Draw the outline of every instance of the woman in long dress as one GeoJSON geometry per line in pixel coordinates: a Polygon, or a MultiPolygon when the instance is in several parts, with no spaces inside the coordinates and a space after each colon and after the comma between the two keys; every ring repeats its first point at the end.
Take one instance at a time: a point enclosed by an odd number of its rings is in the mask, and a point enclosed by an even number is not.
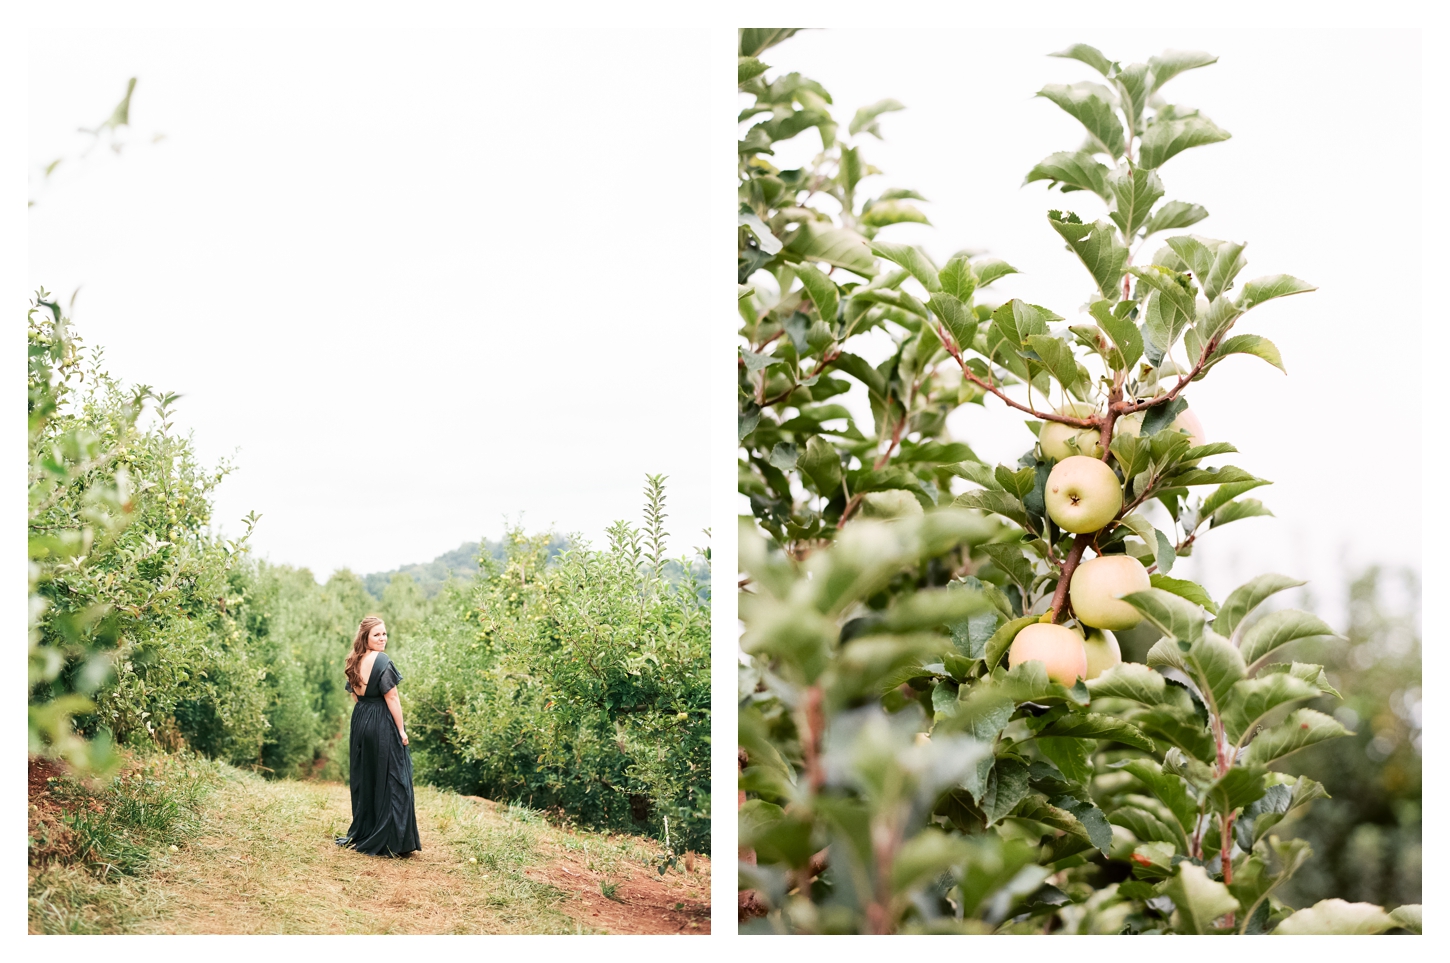
{"type": "Polygon", "coordinates": [[[352,822],[346,837],[336,840],[340,844],[374,856],[401,856],[421,849],[415,812],[411,759],[397,689],[402,676],[386,654],[387,628],[380,618],[369,616],[361,621],[345,666],[348,687],[355,703],[350,726],[350,778],[352,822]]]}

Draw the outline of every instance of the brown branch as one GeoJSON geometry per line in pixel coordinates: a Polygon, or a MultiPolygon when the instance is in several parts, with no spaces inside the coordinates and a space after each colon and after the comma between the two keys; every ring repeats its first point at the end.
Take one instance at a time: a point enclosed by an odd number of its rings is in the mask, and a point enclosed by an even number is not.
{"type": "Polygon", "coordinates": [[[805,691],[803,701],[805,727],[802,733],[802,750],[807,777],[807,782],[812,792],[819,792],[824,785],[825,775],[819,759],[819,748],[825,725],[822,709],[823,694],[820,686],[812,686],[805,691]]]}
{"type": "MultiPolygon", "coordinates": [[[[740,890],[738,894],[738,922],[744,922],[752,918],[767,915],[768,909],[754,890],[740,890]]],[[[756,864],[756,854],[752,848],[740,847],[738,853],[740,861],[751,864],[756,864]]],[[[737,747],[737,772],[742,773],[748,762],[748,755],[743,747],[737,747]]],[[[745,804],[745,791],[738,790],[737,810],[745,804]]]]}
{"type": "Polygon", "coordinates": [[[960,366],[964,376],[980,387],[988,391],[1010,406],[1044,420],[1057,422],[1080,428],[1095,428],[1100,427],[1102,419],[1097,416],[1085,418],[1040,412],[1030,406],[1021,404],[1008,396],[993,384],[978,377],[968,366],[961,350],[939,321],[937,328],[937,333],[940,340],[960,366]]]}
{"type": "MultiPolygon", "coordinates": [[[[909,414],[903,405],[903,415],[894,428],[889,447],[873,462],[873,470],[879,470],[884,466],[899,443],[909,418],[909,414]]],[[[837,525],[838,531],[843,527],[857,508],[864,497],[864,492],[852,495],[844,509],[837,525]]],[[[888,394],[887,401],[888,407],[891,400],[888,394]]]]}
{"type": "MultiPolygon", "coordinates": [[[[835,361],[839,356],[840,352],[839,348],[835,351],[824,354],[806,380],[820,375],[827,365],[835,361]]],[[[758,403],[760,408],[766,408],[786,400],[800,386],[799,381],[780,394],[768,400],[763,400],[758,403]]]]}
{"type": "Polygon", "coordinates": [[[1146,400],[1129,402],[1119,401],[1109,407],[1114,410],[1121,414],[1128,414],[1154,407],[1170,402],[1201,372],[1209,357],[1219,344],[1216,338],[1204,345],[1197,362],[1191,370],[1180,377],[1171,390],[1165,393],[1146,400]]]}
{"type": "Polygon", "coordinates": [[[899,443],[910,415],[903,409],[903,415],[895,427],[888,448],[876,460],[873,465],[873,470],[879,470],[884,466],[899,443]]]}
{"type": "Polygon", "coordinates": [[[1059,580],[1055,591],[1051,608],[1054,623],[1060,623],[1065,618],[1068,606],[1068,596],[1070,580],[1081,560],[1083,553],[1092,540],[1095,533],[1082,533],[1077,535],[1061,569],[1059,580]]]}

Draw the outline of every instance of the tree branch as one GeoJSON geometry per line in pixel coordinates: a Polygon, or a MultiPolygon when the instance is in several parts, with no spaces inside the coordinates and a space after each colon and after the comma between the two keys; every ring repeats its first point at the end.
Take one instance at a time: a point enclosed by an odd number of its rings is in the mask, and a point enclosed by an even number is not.
{"type": "Polygon", "coordinates": [[[1060,571],[1060,577],[1055,591],[1051,608],[1054,623],[1061,623],[1065,617],[1068,604],[1068,596],[1071,577],[1080,563],[1083,553],[1092,540],[1094,533],[1082,533],[1077,535],[1060,571]]]}
{"type": "Polygon", "coordinates": [[[1081,428],[1095,428],[1100,426],[1102,419],[1097,416],[1085,418],[1040,412],[1030,406],[1021,404],[1008,396],[993,384],[978,377],[968,366],[962,352],[939,321],[936,330],[940,340],[960,366],[964,376],[977,385],[997,397],[1009,406],[1030,414],[1042,420],[1053,421],[1081,428]]]}

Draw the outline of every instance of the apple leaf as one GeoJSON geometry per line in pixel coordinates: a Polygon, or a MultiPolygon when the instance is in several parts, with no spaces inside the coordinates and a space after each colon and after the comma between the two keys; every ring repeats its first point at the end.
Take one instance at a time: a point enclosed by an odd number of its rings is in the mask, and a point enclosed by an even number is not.
{"type": "Polygon", "coordinates": [[[1271,484],[1268,480],[1260,479],[1254,479],[1254,481],[1224,484],[1205,498],[1200,508],[1200,518],[1207,517],[1213,514],[1217,508],[1244,493],[1255,488],[1271,484]]]}
{"type": "Polygon", "coordinates": [[[1147,220],[1152,206],[1164,195],[1163,183],[1154,170],[1137,168],[1130,164],[1107,174],[1107,185],[1112,195],[1113,207],[1110,217],[1125,236],[1132,236],[1147,220]]]}
{"type": "Polygon", "coordinates": [[[1113,811],[1108,817],[1111,824],[1126,828],[1139,840],[1145,842],[1162,842],[1174,845],[1175,849],[1184,840],[1181,833],[1147,810],[1133,806],[1124,806],[1113,811]]]}
{"type": "Polygon", "coordinates": [[[1038,356],[1051,375],[1068,391],[1079,396],[1090,383],[1085,371],[1076,361],[1070,346],[1061,340],[1050,335],[1030,335],[1025,339],[1027,344],[1038,356]]]}
{"type": "Polygon", "coordinates": [[[1135,534],[1151,547],[1156,545],[1156,530],[1141,514],[1134,512],[1118,520],[1118,524],[1135,534]]]}
{"type": "Polygon", "coordinates": [[[1238,902],[1223,883],[1212,880],[1202,866],[1185,861],[1178,864],[1178,873],[1164,886],[1164,894],[1169,897],[1177,908],[1174,918],[1176,931],[1189,934],[1205,934],[1213,932],[1214,920],[1238,909],[1238,902]]]}
{"type": "Polygon", "coordinates": [[[1323,694],[1330,695],[1337,699],[1343,698],[1340,694],[1329,682],[1322,665],[1294,662],[1292,663],[1272,663],[1264,665],[1257,671],[1260,678],[1272,673],[1286,673],[1313,685],[1323,694]]]}
{"type": "Polygon", "coordinates": [[[996,309],[992,315],[994,324],[1006,341],[1014,347],[1024,346],[1030,336],[1048,334],[1048,322],[1063,320],[1059,316],[1047,309],[1016,299],[1012,299],[996,309]]]}
{"type": "Polygon", "coordinates": [[[937,269],[920,249],[906,244],[872,241],[869,248],[874,254],[896,263],[906,270],[924,286],[930,294],[943,290],[937,269]]]}
{"type": "MultiPolygon", "coordinates": [[[[1132,368],[1142,356],[1143,348],[1142,334],[1134,322],[1122,314],[1107,300],[1097,300],[1090,307],[1090,313],[1117,348],[1117,353],[1111,360],[1115,370],[1124,370],[1132,368]]],[[[1133,307],[1132,302],[1120,302],[1119,307],[1133,307]]]]}
{"type": "Polygon", "coordinates": [[[747,227],[755,235],[761,250],[768,254],[773,255],[778,253],[782,247],[780,240],[767,228],[755,213],[740,213],[738,217],[738,225],[747,227]]]}
{"type": "Polygon", "coordinates": [[[1158,120],[1148,126],[1141,139],[1138,162],[1144,167],[1157,168],[1181,151],[1194,147],[1228,140],[1231,135],[1201,114],[1188,117],[1158,120]]]}
{"type": "Polygon", "coordinates": [[[1236,765],[1215,780],[1206,790],[1219,813],[1231,813],[1256,801],[1263,797],[1265,793],[1264,776],[1267,770],[1260,767],[1236,765]]]}
{"type": "MultiPolygon", "coordinates": [[[[969,301],[978,285],[978,280],[968,259],[964,254],[952,258],[938,274],[943,293],[963,302],[969,301]]],[[[966,344],[970,345],[970,338],[966,344]]]]}
{"type": "Polygon", "coordinates": [[[1220,468],[1190,468],[1170,476],[1164,482],[1166,487],[1183,487],[1214,484],[1221,484],[1254,482],[1264,484],[1262,480],[1235,466],[1224,466],[1220,468]]]}
{"type": "Polygon", "coordinates": [[[1049,54],[1053,58],[1075,59],[1092,67],[1105,77],[1110,76],[1115,65],[1100,50],[1087,44],[1076,43],[1063,50],[1049,54]]]}
{"type": "Polygon", "coordinates": [[[1060,717],[1038,732],[1038,738],[1059,736],[1092,739],[1106,739],[1122,743],[1150,753],[1156,751],[1156,746],[1140,729],[1126,721],[1098,713],[1073,713],[1060,717]]]}
{"type": "MultiPolygon", "coordinates": [[[[1072,85],[1052,84],[1046,86],[1036,95],[1050,100],[1082,124],[1100,149],[1115,159],[1123,154],[1125,143],[1124,131],[1114,109],[1115,97],[1111,90],[1097,83],[1081,82],[1072,85]]],[[[1144,163],[1144,166],[1158,166],[1144,163]]]]}
{"type": "Polygon", "coordinates": [[[1338,634],[1322,620],[1316,616],[1299,610],[1288,609],[1270,612],[1245,631],[1240,644],[1240,649],[1246,662],[1257,663],[1282,646],[1302,638],[1319,637],[1339,638],[1338,634]]]}
{"type": "Polygon", "coordinates": [[[805,221],[791,236],[785,246],[786,250],[807,260],[818,261],[841,267],[863,277],[870,277],[877,273],[876,263],[864,238],[853,231],[826,226],[817,221],[805,221]]]}
{"type": "Polygon", "coordinates": [[[860,217],[860,223],[870,227],[877,228],[899,223],[918,223],[931,224],[926,215],[914,205],[899,200],[878,200],[867,208],[860,217]]]}
{"type": "Polygon", "coordinates": [[[1249,733],[1273,709],[1291,702],[1318,697],[1322,694],[1318,686],[1287,673],[1273,673],[1251,679],[1242,679],[1233,686],[1222,717],[1225,734],[1233,744],[1241,744],[1243,736],[1249,733]]]}
{"type": "Polygon", "coordinates": [[[1029,793],[1029,769],[1022,761],[1010,756],[997,758],[980,803],[986,819],[986,825],[990,827],[1005,818],[1029,793]]]}
{"type": "Polygon", "coordinates": [[[1268,598],[1279,592],[1307,584],[1280,574],[1266,573],[1255,578],[1233,590],[1225,601],[1214,624],[1215,631],[1230,638],[1245,616],[1268,598]]]}
{"type": "Polygon", "coordinates": [[[1255,279],[1246,283],[1238,306],[1243,311],[1247,311],[1269,300],[1290,295],[1315,291],[1318,287],[1288,275],[1280,274],[1255,279]]]}
{"type": "Polygon", "coordinates": [[[940,292],[931,294],[928,302],[932,311],[943,323],[960,349],[964,351],[969,350],[975,337],[978,325],[977,318],[963,301],[950,294],[940,292]]]}
{"type": "Polygon", "coordinates": [[[1017,269],[1003,260],[993,257],[981,258],[972,265],[972,269],[977,278],[977,283],[979,288],[987,286],[996,280],[1008,275],[1019,273],[1017,269]]]}
{"type": "MultiPolygon", "coordinates": [[[[1135,715],[1133,720],[1135,724],[1158,742],[1177,747],[1189,756],[1203,763],[1213,762],[1217,756],[1212,735],[1193,710],[1170,706],[1165,704],[1135,715]]],[[[1168,645],[1176,645],[1170,640],[1160,640],[1160,644],[1166,641],[1168,645]]]]}
{"type": "Polygon", "coordinates": [[[1195,642],[1202,637],[1206,618],[1202,608],[1172,593],[1156,588],[1151,588],[1122,596],[1122,600],[1136,608],[1145,618],[1171,640],[1176,639],[1191,643],[1195,642]]]}
{"type": "Polygon", "coordinates": [[[1006,492],[983,489],[964,493],[953,501],[954,507],[974,509],[1000,515],[1023,527],[1027,526],[1027,517],[1021,501],[1006,492]]]}
{"type": "Polygon", "coordinates": [[[1216,63],[1218,59],[1216,56],[1196,51],[1166,50],[1162,54],[1148,58],[1148,66],[1152,69],[1153,79],[1150,90],[1155,92],[1174,77],[1187,70],[1199,68],[1216,63]]]}
{"type": "Polygon", "coordinates": [[[1312,709],[1301,708],[1290,714],[1282,723],[1261,733],[1250,742],[1243,760],[1251,764],[1266,765],[1292,753],[1327,740],[1351,734],[1341,724],[1332,717],[1312,709]]]}
{"type": "Polygon", "coordinates": [[[1100,219],[1090,224],[1084,224],[1076,214],[1054,211],[1049,212],[1049,222],[1088,269],[1103,297],[1114,303],[1122,296],[1118,286],[1124,275],[1128,252],[1113,224],[1107,220],[1100,219]]]}
{"type": "Polygon", "coordinates": [[[1071,796],[1062,796],[1052,799],[1052,805],[1070,812],[1083,827],[1089,840],[1105,857],[1108,853],[1113,836],[1110,824],[1102,811],[1090,801],[1083,801],[1071,796]]]}
{"type": "Polygon", "coordinates": [[[1185,228],[1201,221],[1208,217],[1208,212],[1202,206],[1174,200],[1167,202],[1156,211],[1144,226],[1144,236],[1164,231],[1185,228]]]}
{"type": "Polygon", "coordinates": [[[1164,533],[1155,529],[1154,532],[1156,543],[1153,547],[1155,560],[1159,572],[1165,574],[1172,569],[1176,556],[1174,545],[1164,533]]]}
{"type": "Polygon", "coordinates": [[[1234,521],[1252,517],[1267,516],[1272,517],[1273,513],[1268,509],[1258,499],[1239,499],[1223,505],[1215,511],[1211,519],[1210,528],[1216,528],[1234,521]]]}
{"type": "Polygon", "coordinates": [[[803,288],[816,308],[820,318],[830,324],[834,324],[837,318],[839,303],[839,292],[834,282],[820,271],[806,264],[802,264],[796,267],[796,275],[801,280],[803,288]]]}
{"type": "Polygon", "coordinates": [[[1220,454],[1237,453],[1238,449],[1230,443],[1224,442],[1213,442],[1190,448],[1183,453],[1182,460],[1187,461],[1195,461],[1202,458],[1220,454]]]}
{"type": "Polygon", "coordinates": [[[1381,933],[1400,924],[1379,906],[1367,903],[1352,903],[1336,898],[1321,901],[1308,908],[1296,911],[1275,928],[1272,935],[1369,935],[1381,933]]]}
{"type": "Polygon", "coordinates": [[[1246,671],[1245,660],[1239,650],[1226,638],[1206,628],[1197,640],[1193,642],[1185,658],[1191,676],[1204,696],[1213,700],[1213,709],[1221,713],[1234,685],[1244,677],[1246,671]]]}
{"type": "Polygon", "coordinates": [[[1401,927],[1414,934],[1422,934],[1422,908],[1420,904],[1404,904],[1389,913],[1392,920],[1401,927]]]}
{"type": "Polygon", "coordinates": [[[1152,760],[1140,758],[1111,764],[1109,768],[1127,771],[1139,780],[1172,814],[1178,822],[1181,829],[1186,832],[1191,831],[1197,820],[1197,804],[1191,797],[1183,780],[1176,774],[1165,772],[1160,764],[1152,760]]]}
{"type": "Polygon", "coordinates": [[[1205,363],[1203,370],[1208,370],[1229,355],[1239,353],[1249,354],[1261,358],[1280,370],[1286,373],[1279,350],[1271,341],[1258,335],[1244,334],[1229,338],[1218,345],[1205,363]]]}
{"type": "MultiPolygon", "coordinates": [[[[1293,839],[1282,842],[1273,836],[1268,844],[1275,857],[1272,861],[1276,868],[1274,872],[1269,872],[1268,853],[1254,852],[1235,870],[1229,889],[1239,902],[1242,916],[1239,933],[1254,932],[1250,927],[1257,911],[1267,894],[1288,879],[1312,855],[1311,847],[1307,840],[1293,839]]],[[[1256,802],[1248,808],[1235,826],[1236,831],[1245,821],[1251,825],[1255,820],[1247,814],[1259,803],[1256,802]]],[[[1275,786],[1270,789],[1288,789],[1275,786]]]]}
{"type": "Polygon", "coordinates": [[[1121,662],[1086,683],[1093,698],[1122,698],[1150,706],[1156,705],[1163,701],[1166,684],[1162,675],[1142,663],[1121,662]]]}
{"type": "Polygon", "coordinates": [[[1203,607],[1211,613],[1216,614],[1219,610],[1206,589],[1194,582],[1184,579],[1171,578],[1163,574],[1155,573],[1150,576],[1151,587],[1164,590],[1203,607]]]}

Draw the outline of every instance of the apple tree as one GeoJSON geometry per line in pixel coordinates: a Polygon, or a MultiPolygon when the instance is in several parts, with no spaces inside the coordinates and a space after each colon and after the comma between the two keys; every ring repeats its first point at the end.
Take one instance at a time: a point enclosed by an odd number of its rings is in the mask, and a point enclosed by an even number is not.
{"type": "Polygon", "coordinates": [[[1284,816],[1325,795],[1321,785],[1274,770],[1287,755],[1347,731],[1304,703],[1333,692],[1320,666],[1282,660],[1286,645],[1335,633],[1313,614],[1264,604],[1299,581],[1277,574],[1257,575],[1221,600],[1171,570],[1212,529],[1270,512],[1248,493],[1270,482],[1235,464],[1206,465],[1237,450],[1205,435],[1187,397],[1197,381],[1255,358],[1282,369],[1278,348],[1252,329],[1264,304],[1315,288],[1285,273],[1245,278],[1245,243],[1190,233],[1209,213],[1193,202],[1166,199],[1162,168],[1178,154],[1231,136],[1197,110],[1169,102],[1163,89],[1178,73],[1214,64],[1214,56],[1175,50],[1126,66],[1083,44],[1056,54],[1083,62],[1097,79],[1039,91],[1086,128],[1082,146],[1045,157],[1026,176],[1070,196],[1045,219],[1086,274],[1083,316],[1068,319],[1045,305],[991,297],[992,283],[1015,270],[1003,260],[960,251],[939,264],[920,248],[890,240],[893,224],[927,221],[913,190],[873,189],[869,147],[895,100],[860,108],[843,131],[819,82],[770,69],[759,56],[794,30],[740,31],[739,229],[739,489],[752,510],[741,522],[740,812],[742,928],[754,932],[1360,933],[1419,928],[1419,909],[1327,900],[1295,913],[1274,892],[1311,855],[1306,843],[1274,834],[1284,816]],[[992,398],[991,410],[1025,421],[1038,439],[1013,465],[988,465],[946,428],[953,410],[992,398]],[[1113,632],[1145,623],[1161,635],[1141,664],[1123,661],[1113,632]],[[795,170],[773,165],[777,144],[817,136],[822,150],[795,170]],[[885,332],[893,349],[876,364],[861,355],[869,332],[885,332]],[[855,390],[868,399],[870,421],[842,401],[855,390]]]}

